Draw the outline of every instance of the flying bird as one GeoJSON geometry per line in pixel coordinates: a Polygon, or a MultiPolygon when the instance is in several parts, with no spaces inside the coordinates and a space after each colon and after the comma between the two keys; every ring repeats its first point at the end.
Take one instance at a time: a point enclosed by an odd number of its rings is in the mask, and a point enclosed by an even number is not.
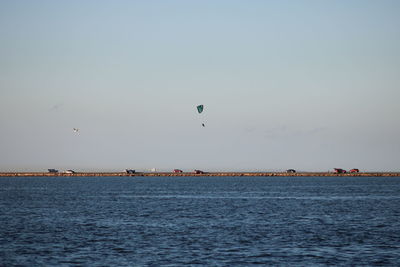
{"type": "Polygon", "coordinates": [[[73,130],[76,134],[79,130],[78,128],[73,128],[73,130]]]}

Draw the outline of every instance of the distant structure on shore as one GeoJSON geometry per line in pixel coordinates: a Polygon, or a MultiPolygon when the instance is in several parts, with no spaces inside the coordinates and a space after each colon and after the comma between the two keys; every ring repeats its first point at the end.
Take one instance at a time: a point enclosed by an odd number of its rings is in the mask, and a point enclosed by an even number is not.
{"type": "MultiPolygon", "coordinates": [[[[334,173],[340,174],[345,173],[347,173],[347,171],[343,169],[339,168],[334,168],[334,173]]],[[[348,172],[353,173],[359,173],[359,169],[355,168],[352,169],[348,172]]]]}
{"type": "Polygon", "coordinates": [[[342,173],[346,173],[346,170],[339,168],[334,168],[334,173],[341,174],[342,173]]]}

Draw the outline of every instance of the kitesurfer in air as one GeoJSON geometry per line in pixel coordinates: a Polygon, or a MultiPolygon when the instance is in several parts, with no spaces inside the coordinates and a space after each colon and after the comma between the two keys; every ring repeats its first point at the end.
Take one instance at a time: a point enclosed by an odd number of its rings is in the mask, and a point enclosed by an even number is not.
{"type": "MultiPolygon", "coordinates": [[[[199,114],[202,113],[204,109],[204,105],[199,105],[196,107],[199,114]]],[[[205,125],[206,124],[202,123],[202,127],[205,127],[205,125]]]]}

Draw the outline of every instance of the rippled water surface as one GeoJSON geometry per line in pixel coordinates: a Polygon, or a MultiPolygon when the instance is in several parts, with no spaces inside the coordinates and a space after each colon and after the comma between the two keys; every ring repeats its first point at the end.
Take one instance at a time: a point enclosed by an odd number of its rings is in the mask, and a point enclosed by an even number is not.
{"type": "Polygon", "coordinates": [[[298,177],[144,177],[59,178],[0,178],[0,266],[9,266],[204,266],[244,266],[263,265],[322,266],[326,265],[343,266],[355,265],[400,266],[400,178],[298,177]]]}

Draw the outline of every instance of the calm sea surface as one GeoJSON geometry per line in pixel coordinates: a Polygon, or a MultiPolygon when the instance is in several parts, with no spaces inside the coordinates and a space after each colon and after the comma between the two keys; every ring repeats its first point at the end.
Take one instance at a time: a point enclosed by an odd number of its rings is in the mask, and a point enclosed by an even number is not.
{"type": "Polygon", "coordinates": [[[298,177],[248,177],[244,178],[228,177],[144,177],[58,178],[34,177],[28,178],[0,178],[0,266],[234,266],[272,265],[309,266],[372,266],[400,266],[400,178],[298,177]]]}

